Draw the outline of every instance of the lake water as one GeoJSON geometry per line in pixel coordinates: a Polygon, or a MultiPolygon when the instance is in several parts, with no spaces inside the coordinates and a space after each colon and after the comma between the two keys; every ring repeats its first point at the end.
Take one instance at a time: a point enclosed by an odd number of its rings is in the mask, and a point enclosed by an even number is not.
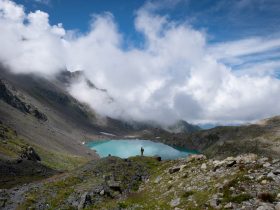
{"type": "Polygon", "coordinates": [[[155,142],[148,140],[106,140],[108,141],[89,142],[85,144],[90,148],[96,150],[98,154],[102,157],[106,157],[110,154],[113,156],[117,156],[121,158],[127,158],[131,156],[141,155],[140,150],[142,146],[144,149],[144,156],[152,156],[157,155],[161,156],[163,160],[170,158],[171,159],[186,158],[189,153],[194,154],[201,154],[198,152],[193,150],[189,150],[184,148],[166,145],[166,144],[155,142]]]}

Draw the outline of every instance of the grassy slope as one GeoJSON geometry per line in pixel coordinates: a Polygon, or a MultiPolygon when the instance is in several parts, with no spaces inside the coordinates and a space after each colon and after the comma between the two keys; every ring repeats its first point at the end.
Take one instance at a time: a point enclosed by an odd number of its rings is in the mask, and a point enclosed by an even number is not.
{"type": "Polygon", "coordinates": [[[42,159],[41,163],[53,169],[58,170],[71,170],[78,166],[82,165],[88,161],[85,157],[77,156],[72,156],[59,153],[53,150],[47,149],[34,143],[27,140],[15,134],[14,130],[13,130],[6,126],[0,123],[0,131],[4,131],[5,135],[11,137],[5,140],[8,144],[1,142],[0,151],[0,160],[11,160],[19,158],[21,150],[25,147],[32,146],[42,159]]]}
{"type": "MultiPolygon", "coordinates": [[[[260,187],[261,192],[268,191],[267,186],[260,186],[260,180],[254,177],[248,178],[252,171],[259,170],[263,173],[267,169],[257,164],[245,163],[232,168],[223,168],[224,172],[222,174],[216,173],[211,160],[191,161],[186,163],[186,159],[170,160],[159,162],[150,157],[142,158],[138,156],[128,158],[129,161],[133,160],[133,166],[122,169],[128,170],[128,174],[133,174],[135,166],[145,164],[147,169],[151,176],[149,184],[146,184],[142,191],[133,191],[122,199],[113,199],[120,193],[111,191],[113,197],[101,196],[103,198],[96,203],[93,196],[94,205],[85,209],[115,209],[119,207],[123,209],[169,209],[171,201],[177,198],[181,198],[180,203],[177,207],[183,209],[206,209],[205,203],[208,203],[212,196],[217,193],[218,186],[222,186],[225,181],[229,181],[223,190],[221,201],[223,206],[230,202],[235,202],[238,206],[243,201],[247,201],[250,197],[248,193],[252,190],[246,188],[253,184],[260,187]],[[187,165],[182,171],[170,175],[166,170],[176,165],[187,165]],[[232,197],[229,193],[229,187],[234,187],[240,194],[236,197],[232,197]],[[158,183],[153,183],[158,175],[162,175],[162,180],[158,183]],[[188,191],[185,189],[191,186],[196,186],[199,188],[188,191]],[[200,169],[203,163],[206,163],[208,169],[204,170],[200,169]]],[[[101,159],[100,162],[95,164],[94,167],[82,167],[72,174],[68,174],[67,177],[62,177],[58,180],[49,180],[43,183],[43,190],[39,191],[35,188],[30,190],[26,195],[27,201],[20,206],[22,209],[30,207],[35,209],[35,203],[42,202],[49,204],[49,209],[75,209],[65,201],[72,195],[77,194],[81,196],[84,192],[90,192],[95,184],[99,182],[104,182],[101,175],[113,173],[115,166],[121,166],[124,162],[120,159],[112,166],[108,166],[108,170],[102,171],[98,170],[103,167],[106,162],[101,159]],[[86,177],[85,181],[80,177],[86,177]],[[100,171],[95,174],[94,171],[100,171]]],[[[273,185],[278,185],[272,178],[262,178],[268,180],[273,185]]],[[[122,181],[130,178],[129,175],[120,177],[122,181]]],[[[280,193],[278,188],[274,193],[280,193]]],[[[267,160],[271,163],[272,159],[267,160]]]]}

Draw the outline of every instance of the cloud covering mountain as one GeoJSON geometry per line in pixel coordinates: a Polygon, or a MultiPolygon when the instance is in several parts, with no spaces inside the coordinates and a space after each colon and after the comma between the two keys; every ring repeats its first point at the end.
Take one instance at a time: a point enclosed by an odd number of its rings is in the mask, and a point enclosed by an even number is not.
{"type": "Polygon", "coordinates": [[[99,88],[107,90],[114,100],[109,102],[107,93],[90,88],[83,82],[73,84],[69,89],[70,93],[79,100],[89,103],[95,110],[101,114],[116,118],[123,117],[132,118],[136,120],[154,120],[162,122],[171,123],[179,119],[184,119],[191,123],[245,123],[280,114],[279,103],[280,81],[276,77],[280,64],[280,60],[268,60],[279,51],[280,45],[279,36],[265,37],[251,37],[224,43],[208,44],[207,33],[193,28],[187,21],[182,22],[171,20],[168,15],[163,16],[158,14],[159,4],[152,2],[148,2],[135,12],[135,30],[145,36],[144,46],[140,47],[131,46],[127,49],[123,49],[122,44],[126,42],[118,28],[113,15],[109,11],[102,14],[93,14],[90,23],[90,30],[86,33],[80,33],[76,31],[66,31],[62,24],[50,25],[48,18],[48,14],[39,10],[33,13],[25,14],[24,7],[8,0],[0,0],[0,62],[16,73],[31,73],[40,74],[50,78],[66,68],[71,71],[83,70],[86,76],[99,88]]]}

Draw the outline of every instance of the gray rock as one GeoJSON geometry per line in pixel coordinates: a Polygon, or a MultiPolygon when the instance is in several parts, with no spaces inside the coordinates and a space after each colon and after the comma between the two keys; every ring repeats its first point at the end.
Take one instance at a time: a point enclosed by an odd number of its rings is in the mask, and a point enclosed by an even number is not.
{"type": "Polygon", "coordinates": [[[158,155],[155,155],[152,157],[158,161],[161,161],[161,157],[158,155]]]}
{"type": "Polygon", "coordinates": [[[203,163],[201,167],[201,169],[205,170],[207,167],[205,163],[203,163]]]}
{"type": "Polygon", "coordinates": [[[268,177],[272,177],[272,178],[276,176],[271,172],[266,176],[268,177]]]}
{"type": "Polygon", "coordinates": [[[237,163],[236,160],[231,160],[233,161],[228,161],[226,165],[228,167],[232,167],[233,166],[237,163]]]}
{"type": "Polygon", "coordinates": [[[156,178],[155,183],[158,183],[162,178],[162,176],[160,175],[156,178]]]}
{"type": "Polygon", "coordinates": [[[279,159],[273,159],[272,163],[280,162],[279,161],[279,159]]]}
{"type": "Polygon", "coordinates": [[[15,160],[16,165],[17,164],[22,163],[22,158],[19,158],[15,160]]]}
{"type": "Polygon", "coordinates": [[[222,208],[221,207],[220,203],[221,203],[219,199],[217,198],[213,198],[212,200],[211,198],[210,205],[210,206],[216,209],[222,208]]]}
{"type": "Polygon", "coordinates": [[[227,204],[224,206],[224,209],[232,209],[233,207],[232,203],[231,202],[227,204]]]}
{"type": "Polygon", "coordinates": [[[244,201],[242,204],[245,206],[250,206],[253,205],[249,202],[244,201]]]}
{"type": "Polygon", "coordinates": [[[92,205],[91,197],[89,193],[87,192],[86,192],[81,196],[81,200],[78,206],[78,210],[83,209],[90,205],[92,205]]]}
{"type": "Polygon", "coordinates": [[[35,161],[41,161],[41,158],[40,157],[34,149],[30,146],[29,146],[26,151],[24,151],[25,156],[30,160],[35,161]]]}
{"type": "Polygon", "coordinates": [[[108,180],[110,180],[110,176],[104,175],[103,174],[103,179],[108,180]]]}
{"type": "Polygon", "coordinates": [[[280,169],[276,169],[278,170],[274,170],[271,172],[275,175],[279,175],[280,173],[280,169]]]}
{"type": "Polygon", "coordinates": [[[180,171],[181,171],[188,165],[180,165],[180,171]]]}
{"type": "Polygon", "coordinates": [[[214,160],[214,165],[215,169],[221,168],[225,163],[225,161],[220,161],[222,162],[218,161],[217,162],[215,161],[214,160]]]}
{"type": "Polygon", "coordinates": [[[271,164],[267,162],[268,163],[263,164],[263,167],[269,167],[271,164]]]}
{"type": "Polygon", "coordinates": [[[276,210],[280,210],[280,203],[278,203],[275,207],[276,210]]]}
{"type": "Polygon", "coordinates": [[[108,184],[110,188],[114,190],[118,191],[122,192],[121,191],[120,187],[119,182],[111,180],[107,182],[109,183],[108,184]]]}
{"type": "MultiPolygon", "coordinates": [[[[269,206],[260,206],[256,209],[259,210],[274,210],[274,208],[273,208],[269,206]]],[[[276,209],[277,210],[277,207],[276,209]]]]}
{"type": "Polygon", "coordinates": [[[172,174],[180,170],[180,167],[178,166],[176,167],[172,167],[174,168],[169,169],[169,173],[172,174]]]}
{"type": "Polygon", "coordinates": [[[174,207],[180,204],[180,198],[178,198],[176,199],[171,201],[170,204],[171,207],[174,207]]]}

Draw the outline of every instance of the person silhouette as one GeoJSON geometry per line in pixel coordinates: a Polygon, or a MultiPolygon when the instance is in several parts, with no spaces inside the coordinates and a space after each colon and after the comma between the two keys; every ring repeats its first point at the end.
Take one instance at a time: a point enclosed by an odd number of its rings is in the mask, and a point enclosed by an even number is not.
{"type": "Polygon", "coordinates": [[[143,157],[144,148],[141,147],[141,157],[143,157]]]}

